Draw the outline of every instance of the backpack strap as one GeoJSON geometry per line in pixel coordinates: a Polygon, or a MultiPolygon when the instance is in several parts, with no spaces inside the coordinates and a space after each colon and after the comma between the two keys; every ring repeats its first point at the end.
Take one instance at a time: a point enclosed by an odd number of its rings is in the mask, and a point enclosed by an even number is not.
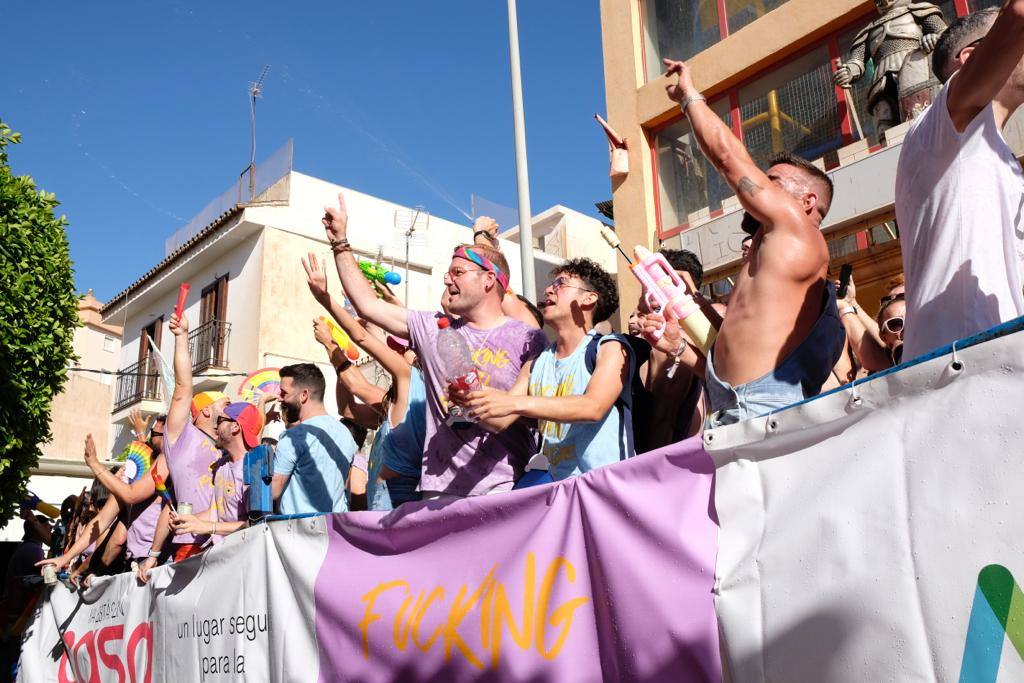
{"type": "MultiPolygon", "coordinates": [[[[634,379],[642,362],[639,359],[640,355],[634,340],[650,348],[645,341],[620,334],[602,335],[596,333],[588,343],[585,352],[585,363],[588,371],[592,376],[596,368],[599,348],[603,342],[610,341],[619,342],[629,350],[628,361],[632,366],[626,384],[615,401],[614,405],[619,414],[620,430],[619,441],[621,450],[625,441],[626,420],[632,420],[634,379]]],[[[620,455],[620,459],[624,459],[626,455],[623,451],[620,455]]]]}

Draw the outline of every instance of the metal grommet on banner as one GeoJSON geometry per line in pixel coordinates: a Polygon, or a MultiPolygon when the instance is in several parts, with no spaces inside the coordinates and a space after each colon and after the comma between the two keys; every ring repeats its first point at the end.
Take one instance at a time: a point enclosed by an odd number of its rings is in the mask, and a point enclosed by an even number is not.
{"type": "Polygon", "coordinates": [[[779,423],[777,418],[773,417],[773,413],[771,412],[767,415],[766,424],[766,433],[770,434],[778,431],[779,427],[779,423]]]}
{"type": "Polygon", "coordinates": [[[857,384],[855,379],[851,383],[851,393],[850,404],[855,407],[862,407],[863,403],[863,400],[857,389],[857,384]]]}
{"type": "Polygon", "coordinates": [[[953,373],[958,374],[962,372],[965,368],[964,362],[959,358],[957,353],[956,342],[953,342],[952,347],[952,359],[948,366],[953,373]]]}
{"type": "Polygon", "coordinates": [[[704,431],[704,443],[708,445],[712,443],[714,439],[714,435],[712,431],[704,431]]]}

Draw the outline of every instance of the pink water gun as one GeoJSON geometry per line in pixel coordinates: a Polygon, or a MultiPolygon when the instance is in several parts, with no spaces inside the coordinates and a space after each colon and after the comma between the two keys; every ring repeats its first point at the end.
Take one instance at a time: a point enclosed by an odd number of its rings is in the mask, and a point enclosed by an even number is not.
{"type": "MultiPolygon", "coordinates": [[[[669,311],[680,323],[694,342],[706,356],[717,335],[717,331],[702,312],[699,305],[688,292],[686,284],[671,266],[662,254],[653,252],[641,246],[636,246],[633,253],[637,261],[629,266],[631,271],[644,287],[646,300],[650,309],[661,311],[664,315],[669,311]]],[[[664,324],[654,334],[655,339],[660,338],[664,331],[664,324]]]]}

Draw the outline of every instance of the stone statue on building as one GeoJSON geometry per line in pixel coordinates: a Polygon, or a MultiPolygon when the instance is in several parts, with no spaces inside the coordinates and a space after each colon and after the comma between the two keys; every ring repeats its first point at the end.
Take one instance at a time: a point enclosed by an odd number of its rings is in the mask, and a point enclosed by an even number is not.
{"type": "Polygon", "coordinates": [[[880,16],[858,33],[853,41],[849,61],[840,64],[832,78],[837,86],[848,88],[866,74],[868,57],[874,62],[875,71],[868,95],[867,108],[874,120],[879,133],[915,116],[930,100],[931,88],[936,85],[927,56],[934,48],[946,25],[941,9],[932,3],[907,0],[874,0],[880,16]]]}

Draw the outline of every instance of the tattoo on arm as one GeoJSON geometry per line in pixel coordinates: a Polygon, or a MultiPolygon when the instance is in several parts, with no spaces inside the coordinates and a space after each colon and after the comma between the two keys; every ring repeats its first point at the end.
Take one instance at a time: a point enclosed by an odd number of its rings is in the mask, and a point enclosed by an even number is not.
{"type": "Polygon", "coordinates": [[[758,185],[745,176],[740,181],[737,188],[738,192],[753,197],[763,189],[758,185]]]}

